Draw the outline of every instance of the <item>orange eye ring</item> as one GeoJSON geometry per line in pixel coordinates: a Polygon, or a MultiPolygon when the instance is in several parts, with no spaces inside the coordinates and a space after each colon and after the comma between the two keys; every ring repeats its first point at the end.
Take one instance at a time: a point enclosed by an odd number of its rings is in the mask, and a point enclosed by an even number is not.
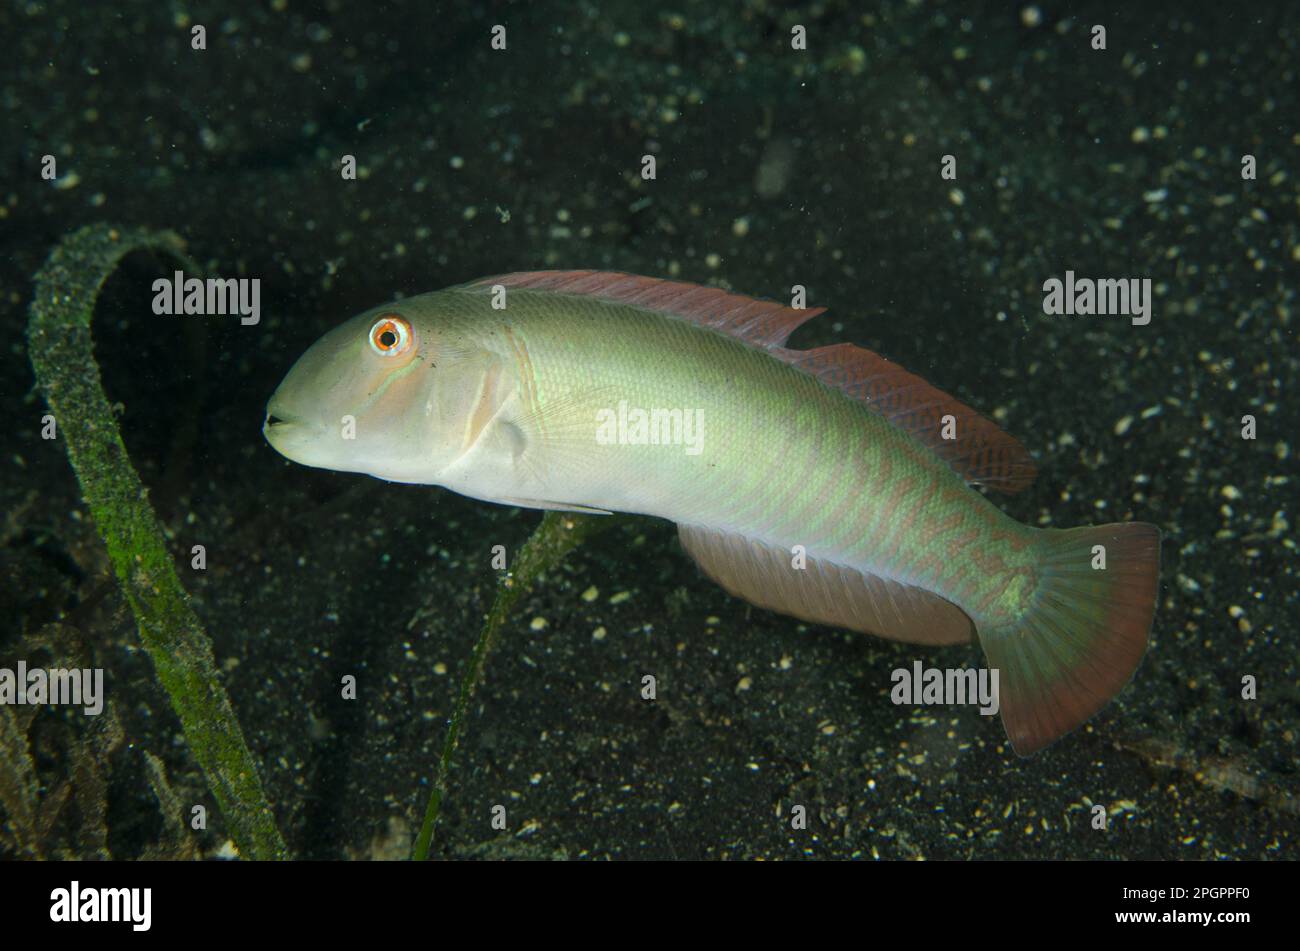
{"type": "Polygon", "coordinates": [[[395,313],[382,314],[371,327],[368,338],[371,349],[380,356],[389,357],[399,356],[409,350],[414,340],[414,333],[409,321],[395,313]]]}

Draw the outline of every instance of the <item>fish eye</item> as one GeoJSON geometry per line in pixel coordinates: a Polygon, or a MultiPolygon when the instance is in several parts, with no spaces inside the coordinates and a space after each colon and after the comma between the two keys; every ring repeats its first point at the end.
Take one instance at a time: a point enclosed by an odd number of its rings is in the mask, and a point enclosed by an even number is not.
{"type": "Polygon", "coordinates": [[[370,329],[368,339],[372,350],[381,356],[390,357],[405,353],[410,347],[413,340],[413,332],[409,321],[397,314],[389,313],[380,316],[370,329]]]}

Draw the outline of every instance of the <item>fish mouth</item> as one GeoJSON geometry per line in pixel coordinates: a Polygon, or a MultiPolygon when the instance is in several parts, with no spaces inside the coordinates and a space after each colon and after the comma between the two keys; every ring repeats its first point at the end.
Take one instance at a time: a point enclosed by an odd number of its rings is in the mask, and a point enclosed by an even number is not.
{"type": "Polygon", "coordinates": [[[301,419],[286,413],[282,410],[268,408],[262,430],[265,437],[270,441],[272,432],[284,433],[301,422],[301,419]]]}
{"type": "Polygon", "coordinates": [[[268,406],[262,429],[263,436],[272,447],[283,455],[295,461],[299,461],[305,443],[309,443],[317,428],[301,417],[293,415],[276,406],[268,406]]]}

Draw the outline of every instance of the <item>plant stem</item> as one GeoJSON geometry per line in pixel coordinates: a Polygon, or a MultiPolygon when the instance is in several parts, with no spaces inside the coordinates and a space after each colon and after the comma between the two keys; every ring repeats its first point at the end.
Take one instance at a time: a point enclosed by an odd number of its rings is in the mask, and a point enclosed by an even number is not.
{"type": "Polygon", "coordinates": [[[262,787],[258,771],[217,671],[210,642],[178,578],[160,524],[124,446],[93,355],[90,326],[98,293],[121,259],[131,252],[150,249],[168,253],[198,271],[184,255],[182,240],[172,233],[92,225],[77,231],[58,244],[37,276],[28,329],[30,359],[92,516],[105,543],[116,576],[135,617],[141,641],[176,712],[187,742],[203,771],[239,852],[251,859],[284,859],[288,854],[262,787]]]}
{"type": "Polygon", "coordinates": [[[450,721],[422,825],[411,857],[415,862],[428,858],[435,826],[446,791],[450,769],[470,701],[482,678],[487,659],[495,645],[499,633],[517,601],[549,569],[559,564],[567,554],[589,537],[604,528],[610,520],[607,516],[592,516],[548,511],[540,524],[521,549],[513,571],[501,577],[495,599],[480,633],[461,683],[459,696],[450,721]]]}

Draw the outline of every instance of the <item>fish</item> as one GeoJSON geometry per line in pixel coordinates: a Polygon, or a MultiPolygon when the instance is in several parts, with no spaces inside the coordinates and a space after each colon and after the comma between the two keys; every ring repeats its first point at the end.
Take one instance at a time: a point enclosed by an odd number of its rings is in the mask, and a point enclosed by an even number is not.
{"type": "Polygon", "coordinates": [[[1090,719],[1129,683],[1146,651],[1159,593],[1159,528],[1141,521],[1062,529],[1022,525],[991,502],[986,492],[1015,493],[1033,483],[1037,467],[1025,447],[985,417],[884,357],[847,342],[800,350],[785,346],[792,332],[826,308],[797,307],[695,284],[615,272],[577,270],[504,273],[364,311],[326,333],[303,353],[268,401],[263,431],[272,448],[295,463],[405,483],[435,485],[483,501],[533,509],[659,517],[675,522],[682,546],[705,574],[738,599],[794,618],[916,645],[954,645],[977,640],[998,683],[1000,715],[1010,745],[1022,757],[1042,749],[1090,719]]]}

